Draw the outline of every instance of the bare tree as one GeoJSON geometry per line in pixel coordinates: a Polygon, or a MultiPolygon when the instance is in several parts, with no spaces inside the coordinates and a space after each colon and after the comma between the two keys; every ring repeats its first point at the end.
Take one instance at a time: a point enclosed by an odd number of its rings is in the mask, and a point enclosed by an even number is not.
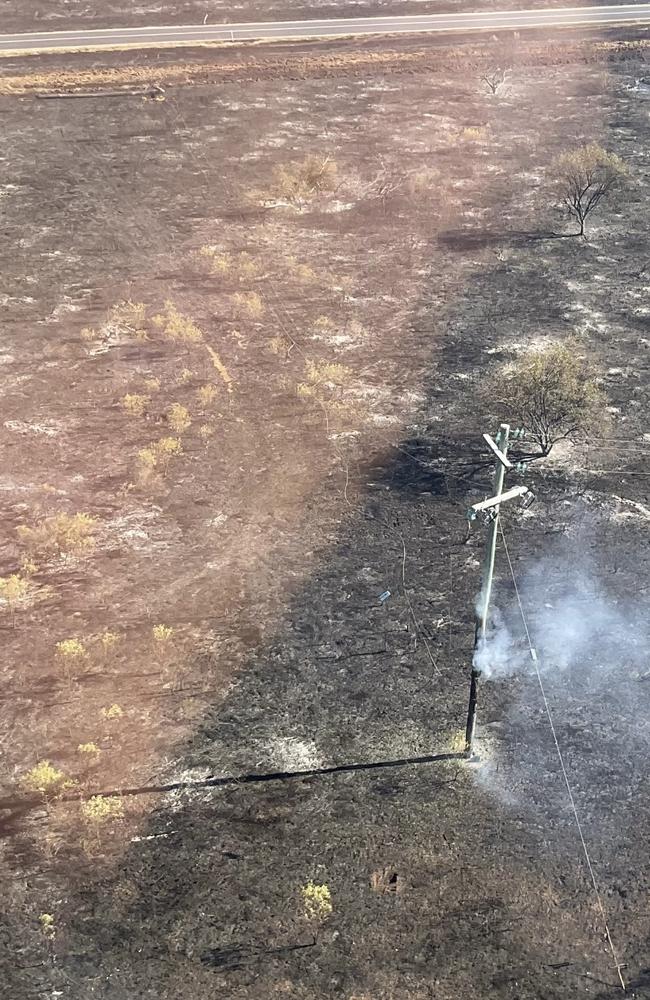
{"type": "Polygon", "coordinates": [[[490,400],[499,403],[500,411],[509,413],[526,431],[540,449],[539,457],[546,457],[558,441],[573,437],[594,428],[604,419],[606,398],[596,383],[594,369],[580,354],[580,345],[572,341],[534,352],[494,378],[489,388],[490,400]]]}
{"type": "Polygon", "coordinates": [[[496,95],[506,81],[508,76],[509,70],[496,66],[489,69],[481,75],[480,79],[487,87],[491,95],[496,95]]]}
{"type": "Polygon", "coordinates": [[[625,164],[616,154],[608,152],[597,144],[593,143],[560,155],[553,163],[551,169],[552,182],[571,217],[576,219],[580,227],[577,235],[584,236],[586,220],[608,193],[628,176],[628,170],[625,164]]]}

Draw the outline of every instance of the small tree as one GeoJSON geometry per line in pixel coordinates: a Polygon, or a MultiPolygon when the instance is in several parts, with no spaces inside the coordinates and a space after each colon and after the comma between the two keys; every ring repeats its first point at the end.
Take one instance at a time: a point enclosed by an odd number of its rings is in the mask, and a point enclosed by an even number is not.
{"type": "Polygon", "coordinates": [[[561,199],[571,217],[575,218],[579,225],[579,235],[584,235],[586,220],[608,193],[628,175],[628,168],[618,156],[605,150],[597,144],[593,143],[561,155],[553,163],[551,169],[551,177],[561,199]]]}
{"type": "Polygon", "coordinates": [[[496,378],[490,390],[492,401],[498,401],[519,423],[539,446],[541,458],[547,456],[556,443],[594,427],[603,415],[605,399],[594,379],[593,368],[580,356],[577,343],[555,345],[526,357],[496,378]]]}

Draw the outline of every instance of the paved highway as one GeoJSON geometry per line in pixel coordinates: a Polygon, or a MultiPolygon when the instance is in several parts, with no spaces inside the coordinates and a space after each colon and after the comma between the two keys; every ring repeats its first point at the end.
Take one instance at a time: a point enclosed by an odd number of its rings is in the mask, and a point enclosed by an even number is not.
{"type": "Polygon", "coordinates": [[[164,26],[42,32],[7,35],[0,35],[0,52],[20,52],[44,50],[64,51],[76,48],[90,48],[94,49],[157,46],[172,47],[176,45],[224,41],[241,41],[267,39],[304,39],[339,36],[433,32],[469,32],[487,30],[546,28],[573,26],[593,27],[609,25],[650,24],[650,3],[564,8],[541,8],[534,10],[489,11],[473,13],[348,18],[210,25],[164,26]]]}

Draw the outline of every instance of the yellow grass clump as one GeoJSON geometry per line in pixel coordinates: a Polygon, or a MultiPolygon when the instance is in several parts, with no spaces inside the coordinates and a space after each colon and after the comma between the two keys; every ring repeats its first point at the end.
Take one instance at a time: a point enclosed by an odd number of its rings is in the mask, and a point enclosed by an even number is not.
{"type": "Polygon", "coordinates": [[[460,137],[468,141],[483,141],[487,136],[488,131],[487,126],[471,126],[463,129],[460,137]]]}
{"type": "Polygon", "coordinates": [[[199,343],[203,341],[203,333],[190,318],[180,313],[176,306],[171,300],[166,300],[163,312],[153,317],[152,322],[155,327],[160,330],[165,339],[175,343],[181,343],[190,345],[199,343]]]}
{"type": "Polygon", "coordinates": [[[143,394],[136,394],[126,394],[120,400],[120,405],[129,415],[140,417],[144,415],[151,402],[151,397],[143,394]]]}
{"type": "Polygon", "coordinates": [[[215,435],[216,429],[214,425],[209,423],[205,423],[200,426],[198,430],[198,433],[202,441],[207,445],[208,441],[215,435]]]}
{"type": "Polygon", "coordinates": [[[22,781],[23,786],[30,791],[38,792],[46,796],[57,794],[73,784],[62,771],[53,766],[49,760],[41,760],[23,776],[22,781]]]}
{"type": "Polygon", "coordinates": [[[101,796],[94,796],[82,803],[81,812],[84,819],[91,824],[96,825],[100,825],[112,819],[121,819],[124,815],[123,805],[120,799],[112,798],[101,796]]]}
{"type": "Polygon", "coordinates": [[[192,421],[188,410],[182,405],[178,403],[174,403],[169,408],[167,412],[167,420],[170,427],[176,434],[180,434],[187,430],[190,426],[192,421]]]}
{"type": "Polygon", "coordinates": [[[70,679],[73,667],[82,663],[87,659],[88,655],[86,648],[82,642],[76,638],[70,638],[56,642],[55,651],[56,660],[61,667],[66,678],[70,679]]]}
{"type": "Polygon", "coordinates": [[[166,472],[171,458],[182,454],[182,447],[181,442],[178,438],[170,437],[165,437],[138,451],[137,460],[137,470],[141,479],[145,481],[158,469],[164,473],[166,472]]]}
{"type": "Polygon", "coordinates": [[[280,199],[295,203],[306,201],[318,194],[331,191],[336,187],[338,171],[336,162],[329,157],[321,157],[310,154],[302,161],[275,167],[270,192],[271,196],[280,199]]]}
{"type": "Polygon", "coordinates": [[[13,574],[7,577],[0,577],[0,600],[5,602],[12,616],[12,623],[15,623],[15,616],[16,608],[26,602],[29,596],[31,586],[30,581],[19,574],[13,574]]]}
{"type": "Polygon", "coordinates": [[[104,651],[107,652],[119,641],[119,634],[108,629],[107,629],[99,636],[99,640],[104,651]]]}
{"type": "Polygon", "coordinates": [[[56,936],[55,919],[53,915],[48,913],[43,913],[39,915],[39,922],[43,934],[47,939],[52,940],[56,936]]]}
{"type": "Polygon", "coordinates": [[[265,307],[260,295],[253,291],[235,293],[231,299],[234,311],[240,316],[251,319],[259,319],[264,315],[265,307]]]}
{"type": "Polygon", "coordinates": [[[305,910],[305,914],[309,920],[317,922],[322,922],[330,916],[333,910],[331,899],[331,893],[329,887],[325,884],[315,884],[312,880],[301,889],[301,893],[305,910]]]}
{"type": "Polygon", "coordinates": [[[100,714],[104,719],[110,721],[122,717],[124,713],[122,708],[118,703],[113,703],[112,705],[103,707],[100,712],[100,714]]]}
{"type": "Polygon", "coordinates": [[[201,386],[197,390],[197,396],[199,404],[204,410],[212,404],[218,395],[218,391],[215,385],[211,384],[206,384],[201,386]]]}
{"type": "Polygon", "coordinates": [[[117,328],[124,333],[137,339],[146,339],[146,317],[147,310],[144,303],[126,300],[116,304],[110,311],[108,319],[108,325],[117,328]]]}
{"type": "Polygon", "coordinates": [[[173,627],[162,624],[158,624],[152,627],[152,635],[155,642],[162,644],[168,643],[172,639],[174,632],[173,627]]]}
{"type": "Polygon", "coordinates": [[[44,519],[33,527],[21,525],[17,528],[18,536],[30,555],[45,557],[86,554],[94,548],[97,525],[96,519],[85,513],[68,514],[62,513],[44,519]]]}

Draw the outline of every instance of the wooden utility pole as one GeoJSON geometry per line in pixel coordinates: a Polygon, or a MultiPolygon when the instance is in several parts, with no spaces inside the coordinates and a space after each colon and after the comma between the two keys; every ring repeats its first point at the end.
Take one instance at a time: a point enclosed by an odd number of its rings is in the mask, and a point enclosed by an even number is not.
{"type": "Polygon", "coordinates": [[[476,654],[486,635],[493,579],[500,508],[502,502],[518,497],[524,497],[528,494],[533,499],[527,487],[523,486],[516,487],[504,493],[505,472],[513,467],[507,456],[510,434],[510,425],[502,423],[494,441],[487,433],[483,435],[485,442],[494,454],[496,459],[494,478],[494,496],[471,507],[467,513],[470,521],[476,518],[477,514],[484,512],[489,519],[487,542],[483,565],[481,590],[476,615],[475,636],[465,740],[465,754],[471,755],[475,733],[479,683],[481,672],[477,667],[476,654]]]}

